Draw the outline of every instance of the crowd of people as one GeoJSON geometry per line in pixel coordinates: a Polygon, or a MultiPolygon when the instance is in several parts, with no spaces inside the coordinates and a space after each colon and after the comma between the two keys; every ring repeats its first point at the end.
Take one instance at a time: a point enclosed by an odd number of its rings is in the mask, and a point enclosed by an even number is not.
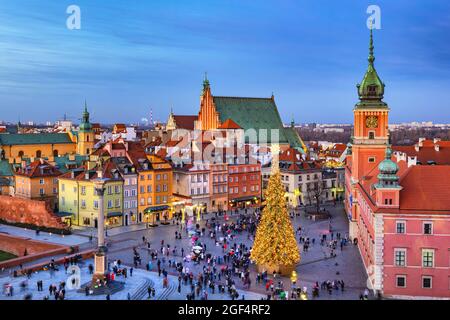
{"type": "MultiPolygon", "coordinates": [[[[132,249],[133,267],[124,266],[119,258],[108,264],[108,271],[105,281],[115,280],[119,275],[125,279],[133,276],[133,268],[144,268],[150,271],[155,271],[161,279],[163,288],[169,287],[169,275],[175,276],[174,284],[178,293],[185,295],[186,300],[208,300],[211,295],[222,294],[233,300],[246,298],[239,290],[250,290],[262,293],[269,299],[299,299],[316,298],[323,294],[331,295],[335,292],[345,292],[344,280],[328,280],[315,282],[311,287],[311,294],[306,286],[297,286],[296,281],[292,282],[290,288],[285,288],[281,275],[265,272],[251,273],[250,248],[248,244],[253,241],[262,211],[256,208],[217,213],[195,224],[192,219],[181,222],[181,216],[176,216],[173,224],[177,225],[173,238],[165,239],[156,244],[148,240],[146,236],[142,236],[142,243],[132,249]],[[147,253],[147,260],[143,267],[142,252],[147,253]]],[[[342,251],[349,243],[353,244],[347,234],[343,236],[340,232],[332,232],[330,223],[328,230],[314,236],[300,226],[296,230],[300,249],[305,256],[318,240],[322,249],[328,250],[327,258],[336,257],[338,247],[342,251]]],[[[57,286],[52,284],[49,289],[49,295],[61,300],[65,297],[65,284],[61,283],[57,286]]],[[[149,300],[156,297],[155,286],[148,286],[147,291],[149,300]]],[[[4,286],[4,295],[13,295],[13,287],[9,284],[4,286]]],[[[78,259],[63,262],[65,269],[71,264],[77,263],[78,259]]],[[[300,213],[293,212],[290,217],[295,220],[300,213]]],[[[89,274],[93,273],[93,266],[89,264],[89,274]]],[[[50,270],[56,270],[57,265],[51,265],[50,270]]],[[[38,287],[38,291],[42,291],[42,282],[38,287]]],[[[129,293],[127,299],[132,299],[129,293]]]]}

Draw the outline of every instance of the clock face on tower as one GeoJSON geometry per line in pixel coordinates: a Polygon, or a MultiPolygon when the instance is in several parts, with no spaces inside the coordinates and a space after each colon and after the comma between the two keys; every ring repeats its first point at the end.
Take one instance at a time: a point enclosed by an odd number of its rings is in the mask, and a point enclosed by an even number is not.
{"type": "Polygon", "coordinates": [[[378,117],[376,116],[368,116],[366,119],[366,127],[369,128],[377,128],[378,126],[378,117]]]}

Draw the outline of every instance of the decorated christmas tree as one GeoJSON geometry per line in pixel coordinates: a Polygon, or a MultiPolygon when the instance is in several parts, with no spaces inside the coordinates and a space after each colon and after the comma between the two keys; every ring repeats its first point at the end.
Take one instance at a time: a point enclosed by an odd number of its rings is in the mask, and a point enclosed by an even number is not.
{"type": "Polygon", "coordinates": [[[265,194],[266,206],[263,210],[261,219],[257,229],[256,235],[251,254],[251,259],[257,264],[260,271],[277,272],[287,275],[294,270],[295,266],[300,260],[300,255],[293,227],[288,214],[285,197],[285,190],[282,183],[280,173],[277,167],[275,167],[270,178],[265,194]]]}

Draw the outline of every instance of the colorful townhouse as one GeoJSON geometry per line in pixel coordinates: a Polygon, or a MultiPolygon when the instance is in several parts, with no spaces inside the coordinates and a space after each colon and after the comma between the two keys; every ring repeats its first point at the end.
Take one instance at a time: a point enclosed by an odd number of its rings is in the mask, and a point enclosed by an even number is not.
{"type": "Polygon", "coordinates": [[[51,164],[41,158],[29,164],[24,163],[21,167],[19,167],[15,173],[15,184],[16,188],[15,193],[16,197],[24,198],[33,200],[46,201],[51,209],[56,211],[58,208],[58,178],[62,173],[51,164]]]}
{"type": "Polygon", "coordinates": [[[173,175],[171,163],[153,154],[148,156],[140,143],[128,142],[127,156],[135,167],[137,171],[138,179],[137,183],[138,197],[138,222],[144,222],[154,226],[160,221],[164,222],[168,219],[171,219],[173,215],[173,210],[171,209],[172,193],[173,188],[172,184],[173,175]]]}
{"type": "Polygon", "coordinates": [[[232,157],[228,156],[232,153],[228,153],[227,157],[228,169],[228,209],[255,207],[259,206],[261,202],[261,164],[255,159],[251,158],[248,153],[241,155],[236,152],[232,157]]]}
{"type": "Polygon", "coordinates": [[[394,156],[389,142],[388,123],[389,107],[383,100],[385,86],[379,77],[374,67],[373,38],[371,31],[370,43],[369,66],[362,82],[358,87],[359,100],[354,109],[354,130],[351,148],[347,154],[345,208],[348,215],[350,227],[350,236],[357,245],[368,276],[368,283],[375,293],[386,297],[416,299],[450,299],[450,166],[435,158],[435,162],[428,163],[431,157],[440,157],[439,150],[429,148],[430,153],[424,152],[420,157],[420,165],[410,149],[406,150],[407,156],[400,154],[398,149],[394,156]]]}
{"type": "Polygon", "coordinates": [[[116,157],[111,159],[115,163],[124,182],[123,191],[123,199],[124,221],[125,226],[132,224],[136,224],[140,222],[138,219],[138,174],[135,166],[131,162],[128,158],[124,157],[116,157]]]}
{"type": "Polygon", "coordinates": [[[186,164],[174,165],[173,181],[174,187],[174,194],[179,197],[186,198],[190,198],[190,202],[192,203],[194,211],[194,215],[198,212],[211,211],[210,192],[210,165],[201,161],[193,161],[193,163],[186,164]]]}
{"type": "Polygon", "coordinates": [[[104,202],[104,208],[106,225],[111,227],[123,225],[123,180],[117,167],[112,161],[108,161],[102,165],[90,169],[85,167],[78,170],[74,170],[59,177],[59,204],[60,216],[65,216],[68,223],[79,226],[84,226],[97,227],[99,208],[99,196],[95,193],[94,182],[96,178],[103,178],[107,179],[105,185],[104,202]]]}

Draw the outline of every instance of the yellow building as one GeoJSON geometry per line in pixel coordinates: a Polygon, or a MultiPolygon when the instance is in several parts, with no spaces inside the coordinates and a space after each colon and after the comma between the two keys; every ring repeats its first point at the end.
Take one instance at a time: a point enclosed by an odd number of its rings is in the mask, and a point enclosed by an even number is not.
{"type": "Polygon", "coordinates": [[[159,221],[164,221],[172,218],[172,213],[170,209],[170,205],[172,197],[172,167],[169,162],[154,155],[144,155],[144,157],[135,160],[135,166],[137,163],[138,173],[138,211],[142,219],[141,221],[155,224],[159,221]]]}
{"type": "Polygon", "coordinates": [[[85,169],[75,170],[60,177],[59,182],[59,201],[60,215],[71,216],[71,224],[82,226],[86,226],[97,227],[99,198],[95,191],[94,184],[96,178],[105,178],[104,208],[106,225],[111,227],[123,225],[123,180],[120,175],[119,171],[112,161],[108,161],[100,167],[96,167],[91,170],[85,169]]]}
{"type": "Polygon", "coordinates": [[[54,157],[70,154],[89,155],[93,150],[95,142],[94,139],[94,133],[92,125],[89,121],[89,114],[85,105],[81,123],[78,131],[71,131],[64,133],[36,133],[18,134],[0,133],[0,153],[2,159],[8,159],[10,163],[20,163],[23,158],[33,161],[40,158],[51,159],[54,157]]]}
{"type": "Polygon", "coordinates": [[[82,117],[82,121],[80,124],[77,136],[77,153],[81,155],[89,155],[93,150],[95,142],[94,141],[94,132],[91,124],[89,120],[89,113],[87,110],[87,106],[85,103],[85,108],[82,117]]]}

